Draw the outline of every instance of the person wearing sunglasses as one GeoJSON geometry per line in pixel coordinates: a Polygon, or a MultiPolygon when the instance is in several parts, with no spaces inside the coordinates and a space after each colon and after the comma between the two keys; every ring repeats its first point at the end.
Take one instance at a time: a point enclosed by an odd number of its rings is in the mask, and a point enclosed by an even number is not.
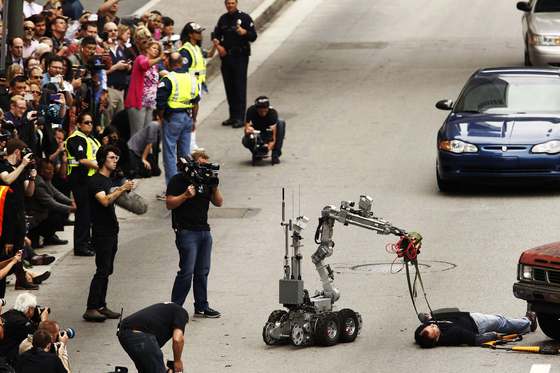
{"type": "Polygon", "coordinates": [[[23,57],[25,61],[32,56],[38,45],[38,41],[34,39],[35,31],[35,27],[32,21],[25,21],[24,24],[23,47],[23,57]]]}
{"type": "Polygon", "coordinates": [[[96,157],[96,153],[100,146],[99,142],[91,136],[93,129],[93,119],[91,114],[87,113],[82,113],[77,119],[78,129],[71,134],[66,141],[65,145],[67,154],[68,168],[68,178],[77,208],[75,214],[74,237],[74,255],[79,256],[92,256],[96,254],[90,249],[91,234],[90,231],[90,202],[88,192],[88,181],[90,177],[94,175],[98,168],[96,157]]]}
{"type": "Polygon", "coordinates": [[[114,261],[118,248],[118,238],[119,226],[115,210],[115,202],[123,193],[131,191],[134,185],[131,180],[125,181],[122,185],[111,191],[114,185],[111,175],[116,169],[120,154],[119,148],[111,144],[102,146],[96,154],[96,159],[100,169],[89,179],[89,195],[91,203],[92,240],[96,257],[96,271],[90,285],[86,312],[82,315],[86,321],[95,322],[101,322],[107,319],[116,319],[120,317],[120,313],[110,310],[107,306],[106,299],[109,277],[113,272],[114,261]]]}

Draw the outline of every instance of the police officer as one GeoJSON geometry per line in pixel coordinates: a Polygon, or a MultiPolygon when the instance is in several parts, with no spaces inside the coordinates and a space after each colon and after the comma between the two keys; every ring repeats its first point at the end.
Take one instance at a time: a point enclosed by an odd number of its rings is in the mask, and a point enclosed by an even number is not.
{"type": "Polygon", "coordinates": [[[68,158],[68,177],[73,196],[77,207],[75,214],[74,235],[74,255],[79,256],[93,256],[94,252],[90,248],[90,226],[91,222],[90,213],[90,207],[88,191],[88,181],[90,176],[94,175],[98,167],[96,160],[96,153],[100,145],[98,141],[90,136],[93,128],[93,117],[88,113],[82,113],[77,120],[78,128],[68,138],[65,143],[65,146],[68,158]]]}
{"type": "Polygon", "coordinates": [[[166,186],[170,179],[177,173],[177,169],[176,165],[177,161],[176,156],[185,157],[190,154],[190,141],[198,109],[199,90],[197,81],[193,74],[181,72],[182,66],[182,57],[178,52],[170,53],[169,60],[169,69],[171,72],[161,80],[158,86],[157,99],[158,118],[163,121],[162,131],[163,159],[165,174],[166,186]]]}
{"type": "Polygon", "coordinates": [[[181,40],[183,44],[179,51],[179,52],[183,58],[183,67],[185,72],[189,72],[195,76],[199,85],[199,89],[202,89],[202,85],[205,84],[206,78],[206,63],[204,53],[200,45],[202,41],[202,33],[205,29],[195,22],[189,22],[184,27],[181,33],[181,40]]]}
{"type": "Polygon", "coordinates": [[[255,42],[257,35],[253,21],[249,15],[238,10],[238,0],[225,0],[226,13],[220,17],[213,33],[213,43],[219,54],[222,62],[221,69],[229,107],[229,113],[230,117],[221,124],[226,125],[230,125],[234,128],[238,128],[243,127],[246,107],[247,73],[249,58],[251,53],[250,42],[255,42]]]}

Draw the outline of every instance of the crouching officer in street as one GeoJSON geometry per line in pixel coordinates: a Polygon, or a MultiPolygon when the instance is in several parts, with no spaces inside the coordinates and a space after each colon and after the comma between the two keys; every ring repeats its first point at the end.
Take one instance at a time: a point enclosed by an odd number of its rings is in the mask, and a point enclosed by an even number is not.
{"type": "Polygon", "coordinates": [[[157,97],[157,101],[158,117],[163,120],[162,132],[163,158],[166,185],[168,185],[170,180],[177,172],[177,157],[187,157],[190,153],[190,146],[191,134],[194,129],[198,107],[199,93],[198,84],[194,75],[180,72],[183,68],[182,63],[182,56],[177,52],[173,52],[169,57],[169,67],[170,73],[162,79],[158,86],[157,97]]]}
{"type": "MultiPolygon", "coordinates": [[[[166,193],[166,208],[172,211],[172,225],[176,235],[176,243],[180,258],[179,267],[173,286],[171,298],[172,302],[182,306],[193,283],[195,316],[217,318],[221,316],[220,312],[209,307],[207,296],[207,286],[211,260],[212,238],[207,220],[210,201],[215,206],[220,207],[223,203],[223,198],[218,186],[218,181],[216,177],[214,185],[195,185],[196,183],[187,172],[180,172],[171,179],[168,185],[166,193]]],[[[208,156],[203,149],[198,149],[193,152],[192,159],[201,166],[208,162],[208,156]]]]}
{"type": "Polygon", "coordinates": [[[96,160],[96,153],[100,145],[98,141],[90,136],[93,129],[93,118],[91,114],[87,113],[82,113],[77,120],[78,127],[68,138],[65,143],[68,161],[68,169],[67,173],[71,189],[76,205],[75,220],[73,237],[74,243],[74,255],[79,256],[93,256],[94,252],[91,249],[90,243],[91,239],[90,226],[91,219],[90,214],[90,207],[88,191],[88,184],[89,178],[95,174],[98,167],[96,160]]]}
{"type": "Polygon", "coordinates": [[[254,105],[247,110],[244,132],[245,134],[242,140],[242,144],[253,152],[255,145],[255,141],[254,130],[260,131],[261,138],[268,148],[271,153],[272,157],[271,161],[272,165],[280,163],[279,157],[281,156],[286,124],[284,120],[279,119],[277,111],[271,106],[269,98],[265,96],[260,96],[255,101],[254,105]]]}
{"type": "Polygon", "coordinates": [[[143,309],[127,317],[120,322],[117,334],[121,346],[133,361],[139,373],[166,373],[166,368],[163,363],[163,356],[161,349],[169,339],[172,339],[173,361],[173,372],[179,373],[183,372],[182,354],[184,343],[184,333],[186,324],[188,320],[188,313],[184,308],[174,303],[158,303],[143,309]]]}

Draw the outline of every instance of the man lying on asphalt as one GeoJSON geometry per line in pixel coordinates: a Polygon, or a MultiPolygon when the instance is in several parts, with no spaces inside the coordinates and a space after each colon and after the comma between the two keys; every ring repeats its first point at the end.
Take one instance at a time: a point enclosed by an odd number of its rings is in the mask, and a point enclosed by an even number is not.
{"type": "Polygon", "coordinates": [[[427,314],[421,314],[419,317],[423,323],[415,330],[415,342],[423,348],[430,348],[438,346],[457,346],[462,345],[479,346],[486,342],[498,339],[500,334],[523,334],[535,331],[537,326],[536,316],[534,312],[527,312],[525,317],[515,319],[507,318],[501,315],[495,315],[467,312],[461,312],[457,310],[448,310],[444,312],[435,311],[433,315],[427,314]]]}

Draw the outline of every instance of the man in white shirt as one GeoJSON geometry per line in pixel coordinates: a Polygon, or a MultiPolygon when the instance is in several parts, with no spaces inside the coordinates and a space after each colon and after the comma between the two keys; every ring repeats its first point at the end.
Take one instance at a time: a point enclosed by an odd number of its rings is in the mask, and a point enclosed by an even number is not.
{"type": "Polygon", "coordinates": [[[34,52],[39,44],[37,40],[34,40],[35,26],[32,21],[25,21],[23,27],[24,25],[23,48],[23,58],[26,59],[30,57],[34,52]]]}
{"type": "Polygon", "coordinates": [[[43,7],[43,6],[38,4],[33,0],[24,0],[23,4],[23,8],[24,18],[27,18],[33,15],[42,13],[43,7]]]}

